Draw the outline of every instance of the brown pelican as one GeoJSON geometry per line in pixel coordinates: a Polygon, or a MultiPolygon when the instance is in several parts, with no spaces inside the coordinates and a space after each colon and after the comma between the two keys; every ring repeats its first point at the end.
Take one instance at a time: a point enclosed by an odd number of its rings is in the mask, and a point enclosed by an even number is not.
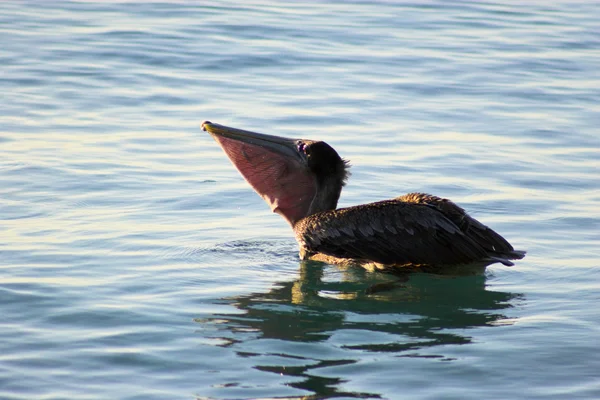
{"type": "Polygon", "coordinates": [[[514,265],[511,260],[524,258],[525,252],[516,250],[500,235],[470,216],[460,207],[449,200],[424,193],[410,193],[393,199],[345,208],[337,208],[338,199],[349,175],[349,165],[333,148],[323,141],[292,139],[246,131],[204,121],[201,128],[211,134],[246,180],[274,211],[284,217],[292,227],[300,247],[300,258],[335,264],[359,264],[369,269],[392,272],[420,271],[441,273],[465,266],[483,267],[498,262],[508,266],[514,265]]]}

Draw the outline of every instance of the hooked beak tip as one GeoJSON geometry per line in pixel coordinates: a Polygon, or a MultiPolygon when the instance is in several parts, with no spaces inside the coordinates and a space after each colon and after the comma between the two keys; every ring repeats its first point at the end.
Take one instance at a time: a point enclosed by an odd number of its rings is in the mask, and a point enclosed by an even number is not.
{"type": "Polygon", "coordinates": [[[207,126],[212,124],[213,123],[207,120],[203,122],[202,122],[201,126],[203,131],[208,131],[207,126]]]}

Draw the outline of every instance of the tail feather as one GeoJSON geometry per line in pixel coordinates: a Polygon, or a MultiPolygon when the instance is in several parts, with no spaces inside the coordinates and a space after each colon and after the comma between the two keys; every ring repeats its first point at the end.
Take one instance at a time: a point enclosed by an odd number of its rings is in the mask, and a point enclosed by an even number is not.
{"type": "Polygon", "coordinates": [[[521,259],[526,255],[526,251],[517,250],[513,250],[507,253],[499,254],[494,254],[489,256],[489,260],[495,262],[499,262],[506,266],[514,266],[514,263],[509,260],[521,259]]]}
{"type": "Polygon", "coordinates": [[[525,257],[526,253],[526,251],[520,250],[514,250],[508,255],[513,258],[510,259],[521,259],[525,257]]]}

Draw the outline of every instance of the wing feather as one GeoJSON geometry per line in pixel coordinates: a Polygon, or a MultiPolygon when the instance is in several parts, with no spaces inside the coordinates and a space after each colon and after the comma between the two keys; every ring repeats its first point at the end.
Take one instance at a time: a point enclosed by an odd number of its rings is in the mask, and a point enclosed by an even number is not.
{"type": "Polygon", "coordinates": [[[472,262],[486,258],[487,253],[478,242],[466,234],[440,211],[425,204],[410,203],[398,200],[391,200],[382,202],[319,213],[304,219],[295,229],[299,241],[311,251],[341,258],[351,258],[387,264],[459,264],[472,262]]]}

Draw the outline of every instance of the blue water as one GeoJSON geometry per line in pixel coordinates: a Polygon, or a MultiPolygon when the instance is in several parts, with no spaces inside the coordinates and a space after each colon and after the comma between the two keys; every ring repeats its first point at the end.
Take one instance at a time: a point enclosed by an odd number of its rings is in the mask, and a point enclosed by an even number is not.
{"type": "Polygon", "coordinates": [[[0,399],[231,399],[235,398],[600,399],[600,19],[598,2],[386,2],[197,2],[199,3],[0,1],[0,399]],[[403,286],[369,295],[365,289],[390,280],[389,276],[300,261],[291,229],[246,184],[215,142],[199,128],[202,119],[260,132],[327,141],[353,163],[352,176],[342,195],[341,207],[422,191],[452,199],[529,254],[513,268],[491,265],[484,276],[448,277],[415,274],[403,286]]]}

